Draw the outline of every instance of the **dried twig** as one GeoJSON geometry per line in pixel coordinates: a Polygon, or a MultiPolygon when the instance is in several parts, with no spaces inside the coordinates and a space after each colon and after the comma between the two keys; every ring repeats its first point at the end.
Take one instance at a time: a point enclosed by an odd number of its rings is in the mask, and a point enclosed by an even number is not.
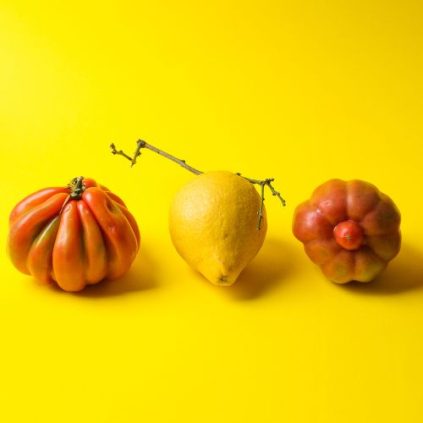
{"type": "MultiPolygon", "coordinates": [[[[174,156],[152,145],[143,140],[138,140],[136,149],[133,155],[131,156],[127,154],[122,150],[118,150],[113,142],[110,146],[113,155],[119,155],[125,158],[131,162],[131,166],[135,165],[139,156],[141,155],[141,151],[143,148],[148,149],[178,164],[195,175],[201,175],[203,172],[187,164],[185,160],[177,158],[174,156]]],[[[265,185],[269,188],[273,196],[277,196],[280,200],[283,206],[285,206],[286,202],[279,192],[273,187],[272,182],[274,182],[274,178],[269,178],[262,180],[249,178],[237,173],[237,174],[253,184],[261,186],[261,203],[258,212],[258,218],[257,229],[260,230],[263,217],[264,203],[265,198],[264,193],[265,185]]]]}

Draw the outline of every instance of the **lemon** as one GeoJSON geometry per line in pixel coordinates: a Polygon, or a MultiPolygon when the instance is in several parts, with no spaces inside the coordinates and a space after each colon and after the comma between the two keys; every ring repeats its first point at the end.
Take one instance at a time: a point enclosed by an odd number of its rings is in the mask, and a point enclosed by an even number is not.
{"type": "Polygon", "coordinates": [[[180,256],[194,269],[198,271],[214,285],[232,285],[236,280],[241,272],[260,250],[265,238],[267,227],[266,213],[264,208],[260,229],[258,229],[258,214],[261,203],[261,198],[253,185],[242,177],[228,171],[213,171],[197,176],[183,187],[175,196],[170,207],[169,220],[169,228],[172,241],[180,256]]]}

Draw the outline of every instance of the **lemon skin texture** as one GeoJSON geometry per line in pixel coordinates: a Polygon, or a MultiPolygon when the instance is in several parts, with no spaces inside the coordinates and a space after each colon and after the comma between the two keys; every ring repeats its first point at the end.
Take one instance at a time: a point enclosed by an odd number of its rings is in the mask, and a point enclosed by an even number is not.
{"type": "Polygon", "coordinates": [[[231,285],[235,282],[242,271],[256,255],[260,249],[265,239],[267,228],[266,212],[264,208],[260,229],[258,229],[258,214],[261,202],[261,198],[253,185],[242,177],[227,171],[214,171],[199,175],[180,189],[175,196],[170,207],[169,220],[169,228],[172,241],[180,256],[187,262],[189,266],[201,273],[207,280],[216,285],[231,285]]]}

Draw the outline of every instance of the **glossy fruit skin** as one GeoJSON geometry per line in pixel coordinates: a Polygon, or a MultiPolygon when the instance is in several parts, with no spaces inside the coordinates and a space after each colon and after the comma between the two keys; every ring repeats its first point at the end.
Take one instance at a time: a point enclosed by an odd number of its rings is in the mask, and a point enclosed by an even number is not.
{"type": "Polygon", "coordinates": [[[65,291],[81,291],[86,285],[95,284],[105,279],[116,279],[128,271],[140,247],[140,234],[136,221],[119,197],[103,186],[88,178],[82,179],[82,189],[80,195],[76,195],[71,186],[65,187],[46,188],[29,195],[17,204],[10,214],[8,248],[11,259],[16,268],[22,272],[33,276],[42,283],[49,284],[54,282],[65,291]]]}
{"type": "Polygon", "coordinates": [[[311,260],[319,266],[328,279],[341,284],[353,281],[364,282],[369,282],[379,275],[390,261],[399,253],[401,243],[400,224],[401,219],[399,210],[388,196],[380,192],[377,187],[367,182],[359,180],[344,181],[334,178],[319,186],[313,193],[310,199],[299,205],[295,210],[293,222],[293,232],[296,238],[304,244],[305,251],[311,260]]]}

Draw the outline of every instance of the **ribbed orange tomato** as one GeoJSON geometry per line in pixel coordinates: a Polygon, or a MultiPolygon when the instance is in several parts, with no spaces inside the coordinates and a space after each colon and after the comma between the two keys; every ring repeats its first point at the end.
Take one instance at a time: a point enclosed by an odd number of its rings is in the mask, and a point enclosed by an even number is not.
{"type": "Polygon", "coordinates": [[[359,180],[345,181],[337,179],[332,179],[316,188],[310,199],[298,206],[294,214],[293,231],[296,238],[302,242],[306,253],[313,262],[320,266],[324,274],[335,283],[347,283],[353,281],[368,282],[376,278],[399,252],[401,244],[400,222],[401,218],[400,212],[392,200],[385,194],[379,191],[377,187],[367,182],[359,180]]]}
{"type": "Polygon", "coordinates": [[[136,221],[121,199],[105,187],[96,183],[93,179],[77,177],[66,187],[46,188],[31,194],[16,205],[10,216],[10,228],[8,244],[11,259],[16,268],[25,274],[30,274],[43,283],[50,283],[54,282],[65,291],[81,291],[86,285],[97,283],[105,279],[115,279],[127,272],[136,256],[140,245],[140,234],[136,221]]]}

